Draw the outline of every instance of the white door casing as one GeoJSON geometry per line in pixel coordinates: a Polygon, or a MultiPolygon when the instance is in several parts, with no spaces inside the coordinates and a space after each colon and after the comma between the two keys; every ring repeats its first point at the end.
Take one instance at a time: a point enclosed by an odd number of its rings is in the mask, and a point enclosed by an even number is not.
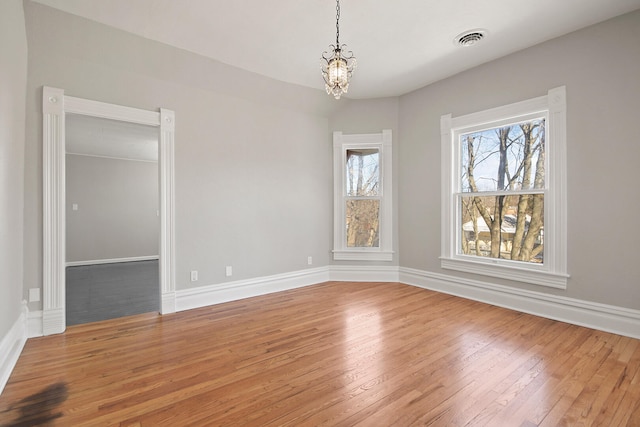
{"type": "Polygon", "coordinates": [[[160,129],[159,145],[160,233],[160,251],[159,255],[161,300],[160,311],[163,314],[175,312],[175,249],[174,226],[174,153],[175,115],[172,110],[162,109],[158,112],[139,109],[63,95],[65,90],[44,86],[43,91],[43,302],[42,325],[43,336],[62,332],[66,329],[65,306],[65,173],[65,114],[70,113],[154,126],[160,129]]]}

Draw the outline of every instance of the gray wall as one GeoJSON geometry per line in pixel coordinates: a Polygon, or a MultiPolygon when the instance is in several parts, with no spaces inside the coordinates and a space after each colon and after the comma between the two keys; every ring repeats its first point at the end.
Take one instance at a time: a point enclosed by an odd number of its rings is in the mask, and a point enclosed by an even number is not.
{"type": "Polygon", "coordinates": [[[401,97],[400,102],[400,128],[402,135],[400,147],[400,262],[402,266],[440,273],[471,277],[440,269],[440,116],[449,113],[457,116],[546,94],[549,89],[566,84],[567,91],[568,217],[568,270],[571,275],[567,290],[563,291],[475,276],[475,279],[640,310],[640,270],[636,267],[640,237],[637,214],[640,210],[638,183],[640,148],[638,140],[638,124],[640,106],[640,10],[550,41],[491,62],[401,97]]]}
{"type": "Polygon", "coordinates": [[[22,267],[23,263],[23,185],[25,130],[25,108],[27,61],[27,43],[25,30],[22,0],[2,0],[0,4],[0,302],[0,338],[4,337],[20,316],[23,279],[22,267]]]}
{"type": "MultiPolygon", "coordinates": [[[[212,60],[139,37],[31,2],[25,2],[25,10],[29,48],[25,190],[25,288],[42,287],[42,244],[41,97],[43,85],[63,88],[68,95],[152,110],[162,107],[176,112],[175,168],[176,220],[176,289],[308,269],[307,256],[313,256],[314,266],[328,265],[332,222],[332,183],[331,142],[328,136],[328,114],[335,102],[322,91],[283,83],[231,67],[212,60]],[[189,280],[189,270],[199,270],[199,281],[194,283],[189,280]],[[226,265],[233,265],[233,277],[225,277],[226,265]]],[[[30,309],[40,309],[39,305],[31,304],[30,309]]]]}
{"type": "Polygon", "coordinates": [[[479,280],[626,307],[640,309],[640,278],[633,266],[638,239],[636,212],[640,209],[635,182],[636,160],[640,155],[635,129],[640,103],[640,32],[640,12],[635,12],[504,57],[398,98],[340,103],[341,111],[333,115],[334,100],[319,91],[282,83],[29,2],[25,8],[29,46],[25,188],[25,288],[41,286],[42,213],[40,86],[63,87],[70,95],[148,109],[165,107],[176,111],[176,199],[177,289],[304,269],[307,256],[313,256],[315,265],[329,265],[332,230],[331,132],[338,129],[350,133],[376,132],[385,127],[393,128],[397,154],[395,161],[399,265],[434,272],[469,276],[440,269],[440,115],[450,113],[456,116],[545,94],[551,88],[566,84],[568,107],[568,241],[570,281],[565,291],[475,276],[479,280]],[[200,282],[190,284],[188,271],[200,270],[200,282]],[[234,265],[234,277],[224,278],[224,265],[234,265]]]}
{"type": "Polygon", "coordinates": [[[159,197],[158,189],[159,175],[157,162],[138,161],[71,154],[66,154],[66,261],[71,262],[149,256],[157,256],[159,252],[159,230],[160,224],[158,215],[159,197]],[[77,204],[78,210],[71,209],[73,204],[77,204]]]}

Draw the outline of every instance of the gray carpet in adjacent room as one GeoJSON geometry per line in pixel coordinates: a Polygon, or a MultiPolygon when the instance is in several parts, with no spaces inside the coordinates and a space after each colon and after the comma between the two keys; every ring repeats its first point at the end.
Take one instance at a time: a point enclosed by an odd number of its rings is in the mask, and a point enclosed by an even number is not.
{"type": "Polygon", "coordinates": [[[158,260],[144,261],[66,267],[66,324],[71,325],[92,322],[148,312],[159,311],[159,269],[158,260]]]}

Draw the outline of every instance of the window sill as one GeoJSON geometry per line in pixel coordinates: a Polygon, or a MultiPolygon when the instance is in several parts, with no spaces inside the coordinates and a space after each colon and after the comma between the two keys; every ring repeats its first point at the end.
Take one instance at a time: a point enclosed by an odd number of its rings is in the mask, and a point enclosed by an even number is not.
{"type": "Polygon", "coordinates": [[[566,289],[567,285],[568,274],[558,273],[554,273],[546,271],[521,268],[497,264],[490,264],[483,262],[476,262],[472,261],[441,257],[441,268],[447,269],[511,280],[560,289],[566,289]]]}
{"type": "Polygon", "coordinates": [[[361,251],[355,250],[333,250],[333,260],[343,260],[354,261],[358,260],[367,261],[393,261],[393,252],[386,251],[367,251],[363,250],[361,251]]]}

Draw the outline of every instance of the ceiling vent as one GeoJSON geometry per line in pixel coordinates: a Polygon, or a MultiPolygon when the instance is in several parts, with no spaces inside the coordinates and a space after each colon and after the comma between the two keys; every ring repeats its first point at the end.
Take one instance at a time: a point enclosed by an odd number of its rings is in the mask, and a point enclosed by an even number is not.
{"type": "Polygon", "coordinates": [[[454,39],[454,43],[461,46],[466,47],[472,46],[478,43],[486,37],[488,31],[481,29],[477,29],[473,30],[467,31],[459,35],[454,39]]]}

